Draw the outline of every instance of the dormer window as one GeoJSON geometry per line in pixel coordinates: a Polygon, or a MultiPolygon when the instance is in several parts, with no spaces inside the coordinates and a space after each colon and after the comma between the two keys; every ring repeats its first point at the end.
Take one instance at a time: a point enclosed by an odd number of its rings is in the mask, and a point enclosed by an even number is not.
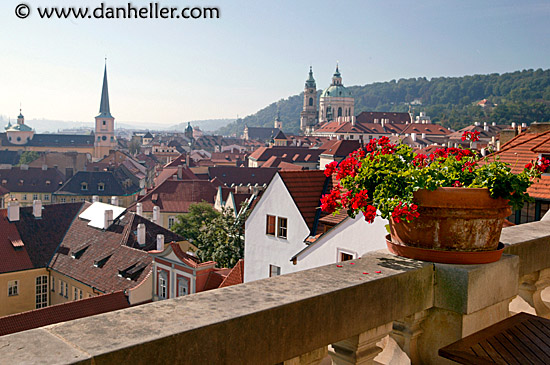
{"type": "Polygon", "coordinates": [[[98,186],[98,191],[104,191],[105,184],[103,183],[99,183],[98,186]]]}
{"type": "Polygon", "coordinates": [[[87,191],[88,189],[88,184],[86,182],[82,182],[81,185],[81,190],[83,191],[87,191]]]}

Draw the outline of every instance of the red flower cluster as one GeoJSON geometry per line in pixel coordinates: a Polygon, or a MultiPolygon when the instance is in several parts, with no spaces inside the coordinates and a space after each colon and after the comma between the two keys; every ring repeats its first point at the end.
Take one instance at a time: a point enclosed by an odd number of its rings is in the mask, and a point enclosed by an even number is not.
{"type": "Polygon", "coordinates": [[[423,154],[417,154],[413,159],[413,161],[412,162],[415,167],[419,167],[421,168],[426,166],[427,165],[427,161],[425,160],[429,157],[427,155],[423,154]]]}
{"type": "Polygon", "coordinates": [[[354,209],[360,209],[368,205],[368,197],[367,190],[363,190],[353,196],[351,200],[351,208],[354,209]]]}
{"type": "Polygon", "coordinates": [[[364,211],[363,210],[363,214],[366,222],[367,221],[369,223],[373,223],[374,219],[375,219],[377,210],[376,209],[374,206],[370,205],[368,205],[364,211]]]}
{"type": "Polygon", "coordinates": [[[453,184],[452,186],[455,187],[462,187],[463,185],[460,181],[456,180],[453,184]]]}
{"type": "Polygon", "coordinates": [[[338,162],[334,161],[327,164],[326,163],[325,168],[324,173],[326,177],[330,177],[336,170],[338,166],[338,162]]]}
{"type": "Polygon", "coordinates": [[[394,153],[397,145],[391,143],[388,137],[383,136],[378,139],[371,139],[365,148],[367,152],[369,152],[373,155],[382,155],[394,153]]]}
{"type": "Polygon", "coordinates": [[[349,156],[340,163],[339,168],[337,172],[336,178],[341,179],[347,176],[354,177],[356,176],[357,172],[360,168],[361,166],[361,162],[357,160],[354,156],[349,156]]]}
{"type": "Polygon", "coordinates": [[[479,140],[479,138],[480,132],[475,130],[471,132],[469,131],[465,131],[462,135],[462,141],[464,141],[468,140],[474,142],[479,140]]]}
{"type": "Polygon", "coordinates": [[[338,207],[338,203],[337,201],[340,197],[340,193],[338,189],[334,189],[328,194],[326,194],[321,197],[321,207],[322,211],[329,213],[332,213],[336,211],[338,207]]]}
{"type": "Polygon", "coordinates": [[[525,169],[530,170],[534,167],[541,173],[544,173],[550,166],[550,160],[547,159],[543,157],[542,158],[538,158],[535,162],[532,161],[525,165],[525,169]]]}
{"type": "Polygon", "coordinates": [[[417,210],[418,206],[412,203],[409,207],[407,204],[402,204],[402,202],[400,202],[398,206],[394,208],[394,209],[392,213],[392,217],[396,223],[398,223],[402,220],[410,221],[419,216],[419,214],[417,210]]]}

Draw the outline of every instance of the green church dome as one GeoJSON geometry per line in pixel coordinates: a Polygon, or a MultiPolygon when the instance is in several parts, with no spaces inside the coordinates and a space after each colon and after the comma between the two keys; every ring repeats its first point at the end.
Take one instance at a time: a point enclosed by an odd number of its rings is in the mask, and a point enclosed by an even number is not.
{"type": "Polygon", "coordinates": [[[351,92],[346,89],[343,85],[332,85],[322,91],[321,97],[352,97],[352,96],[351,92]]]}

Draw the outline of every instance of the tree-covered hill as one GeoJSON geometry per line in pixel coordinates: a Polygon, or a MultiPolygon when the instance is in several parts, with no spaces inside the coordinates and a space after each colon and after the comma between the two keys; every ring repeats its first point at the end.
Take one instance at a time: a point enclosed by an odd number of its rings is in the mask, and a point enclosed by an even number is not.
{"type": "MultiPolygon", "coordinates": [[[[363,111],[408,111],[410,102],[421,101],[422,105],[411,105],[416,116],[422,110],[436,122],[450,128],[457,129],[475,122],[495,122],[499,124],[507,124],[512,122],[523,123],[550,121],[550,70],[531,69],[509,73],[467,76],[459,77],[441,77],[429,79],[425,77],[395,80],[358,86],[347,87],[354,94],[356,115],[363,111]],[[488,99],[495,107],[482,108],[476,104],[483,99],[488,99]]],[[[300,114],[302,107],[303,93],[271,104],[254,114],[238,120],[217,131],[222,135],[241,134],[245,124],[250,126],[273,127],[278,105],[284,132],[298,133],[300,114]]]]}

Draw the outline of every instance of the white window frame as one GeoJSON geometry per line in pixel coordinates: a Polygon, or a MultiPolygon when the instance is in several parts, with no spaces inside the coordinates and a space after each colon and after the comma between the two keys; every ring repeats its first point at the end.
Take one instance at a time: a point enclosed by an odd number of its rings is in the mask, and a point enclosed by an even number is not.
{"type": "Polygon", "coordinates": [[[172,227],[176,222],[176,217],[174,216],[169,216],[168,219],[168,229],[171,229],[172,227]]]}
{"type": "Polygon", "coordinates": [[[158,297],[161,299],[167,299],[168,289],[167,285],[168,283],[168,274],[163,270],[162,269],[159,273],[159,277],[158,282],[159,286],[158,291],[158,297]]]}
{"type": "Polygon", "coordinates": [[[178,277],[177,281],[178,283],[178,297],[188,295],[189,293],[188,286],[189,280],[183,277],[178,277]],[[183,291],[184,293],[181,292],[183,291]]]}
{"type": "Polygon", "coordinates": [[[284,217],[277,217],[276,224],[276,233],[278,238],[288,239],[288,218],[284,217]],[[281,227],[281,220],[285,220],[286,223],[284,227],[281,227]],[[284,230],[284,234],[281,234],[281,228],[285,229],[284,230]]]}
{"type": "Polygon", "coordinates": [[[337,255],[336,262],[342,262],[342,254],[350,255],[352,256],[352,260],[357,259],[358,255],[357,252],[353,251],[347,249],[337,248],[337,255]]]}
{"type": "Polygon", "coordinates": [[[19,294],[19,280],[11,280],[13,281],[8,281],[8,295],[9,297],[14,296],[18,296],[19,294]]]}
{"type": "Polygon", "coordinates": [[[48,291],[49,293],[48,276],[46,275],[42,275],[35,278],[35,301],[36,309],[44,308],[48,306],[48,291]]]}
{"type": "Polygon", "coordinates": [[[274,265],[270,264],[269,267],[269,277],[281,276],[281,267],[274,265]]]}

